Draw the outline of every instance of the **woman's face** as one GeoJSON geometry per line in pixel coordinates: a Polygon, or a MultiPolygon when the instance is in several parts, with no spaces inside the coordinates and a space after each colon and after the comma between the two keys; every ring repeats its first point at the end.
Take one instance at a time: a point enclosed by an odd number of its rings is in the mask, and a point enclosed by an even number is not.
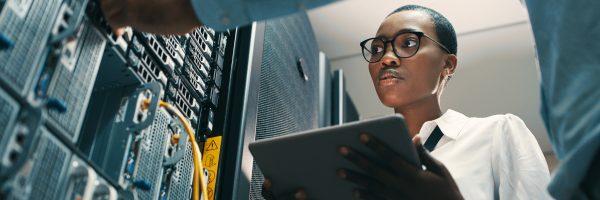
{"type": "MultiPolygon", "coordinates": [[[[369,71],[376,91],[381,102],[386,106],[396,108],[406,106],[427,98],[437,98],[441,81],[444,76],[443,72],[448,64],[448,55],[434,42],[423,36],[420,41],[420,48],[414,56],[407,58],[398,58],[394,53],[390,44],[388,44],[383,57],[379,62],[373,63],[369,63],[369,71]]],[[[430,16],[422,12],[416,11],[401,11],[390,16],[385,19],[378,29],[376,37],[382,37],[386,40],[392,40],[395,35],[399,32],[409,30],[422,32],[438,42],[434,26],[430,16]]]]}

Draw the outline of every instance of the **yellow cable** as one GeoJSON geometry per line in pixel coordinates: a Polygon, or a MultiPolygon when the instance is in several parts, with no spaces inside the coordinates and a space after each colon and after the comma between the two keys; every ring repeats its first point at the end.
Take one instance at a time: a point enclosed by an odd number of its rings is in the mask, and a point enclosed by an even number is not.
{"type": "MultiPolygon", "coordinates": [[[[192,145],[192,150],[194,166],[193,184],[192,186],[193,192],[192,192],[194,200],[199,200],[200,198],[198,188],[199,184],[203,195],[203,199],[208,199],[207,184],[203,177],[203,166],[201,160],[201,153],[198,145],[195,139],[191,126],[184,116],[180,113],[178,109],[175,108],[170,104],[161,100],[158,105],[162,107],[175,114],[178,118],[183,124],[186,132],[192,145]]],[[[145,100],[143,106],[144,104],[147,108],[150,104],[150,100],[145,100]]]]}
{"type": "Polygon", "coordinates": [[[200,185],[203,196],[202,195],[203,199],[206,199],[208,195],[207,188],[207,184],[203,177],[203,167],[200,156],[201,155],[199,147],[195,139],[195,135],[193,133],[191,126],[184,116],[178,110],[168,103],[163,101],[159,101],[159,106],[163,107],[170,111],[174,113],[183,124],[192,144],[192,148],[194,159],[195,171],[196,181],[195,179],[196,187],[193,186],[193,190],[195,194],[194,199],[199,199],[198,188],[197,186],[200,185]]]}

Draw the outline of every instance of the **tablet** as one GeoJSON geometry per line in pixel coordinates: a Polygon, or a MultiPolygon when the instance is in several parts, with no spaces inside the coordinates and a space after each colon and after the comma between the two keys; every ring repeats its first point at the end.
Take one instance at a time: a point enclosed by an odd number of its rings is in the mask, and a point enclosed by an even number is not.
{"type": "Polygon", "coordinates": [[[349,146],[372,158],[376,158],[375,153],[359,141],[359,134],[365,132],[377,137],[404,158],[407,162],[416,166],[421,166],[417,154],[407,130],[403,117],[399,114],[340,125],[301,132],[268,139],[259,140],[250,144],[249,148],[262,173],[271,180],[273,184],[271,189],[276,196],[292,192],[301,187],[307,192],[309,199],[327,200],[334,199],[353,199],[352,192],[357,186],[336,176],[337,169],[345,168],[361,172],[360,168],[344,158],[338,152],[338,147],[342,145],[349,146]]]}

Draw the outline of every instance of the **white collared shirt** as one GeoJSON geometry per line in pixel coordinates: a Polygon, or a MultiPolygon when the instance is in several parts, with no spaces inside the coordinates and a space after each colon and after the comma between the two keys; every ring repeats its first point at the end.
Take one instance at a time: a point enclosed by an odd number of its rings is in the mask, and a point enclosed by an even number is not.
{"type": "Polygon", "coordinates": [[[521,119],[512,114],[496,115],[484,118],[471,118],[453,110],[449,110],[438,119],[424,123],[419,134],[424,144],[437,125],[444,134],[431,154],[445,165],[453,177],[465,199],[549,199],[546,189],[550,179],[548,168],[541,150],[535,138],[521,119]]]}

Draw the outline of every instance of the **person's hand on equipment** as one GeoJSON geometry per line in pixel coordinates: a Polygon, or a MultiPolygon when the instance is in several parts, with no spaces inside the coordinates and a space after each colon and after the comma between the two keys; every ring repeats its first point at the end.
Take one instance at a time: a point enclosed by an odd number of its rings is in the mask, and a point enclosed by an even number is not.
{"type": "Polygon", "coordinates": [[[346,146],[339,147],[339,152],[343,157],[350,161],[363,170],[367,174],[364,174],[347,169],[340,169],[336,172],[340,178],[352,182],[358,186],[354,191],[353,196],[359,199],[463,199],[457,186],[449,172],[442,163],[432,157],[423,147],[418,136],[413,139],[413,143],[417,150],[421,162],[426,168],[425,170],[411,165],[402,158],[389,147],[376,138],[369,134],[364,133],[360,135],[360,141],[373,151],[384,160],[388,161],[388,163],[376,163],[362,153],[346,146]]]}
{"type": "Polygon", "coordinates": [[[266,200],[304,200],[308,199],[308,196],[304,189],[300,189],[289,193],[278,195],[276,195],[270,190],[272,186],[272,183],[267,177],[263,183],[261,194],[266,200]]]}
{"type": "Polygon", "coordinates": [[[100,0],[100,4],[105,17],[110,25],[114,30],[115,34],[120,35],[123,33],[123,27],[131,26],[137,30],[157,34],[185,34],[202,25],[195,14],[191,4],[191,0],[100,0]]]}

